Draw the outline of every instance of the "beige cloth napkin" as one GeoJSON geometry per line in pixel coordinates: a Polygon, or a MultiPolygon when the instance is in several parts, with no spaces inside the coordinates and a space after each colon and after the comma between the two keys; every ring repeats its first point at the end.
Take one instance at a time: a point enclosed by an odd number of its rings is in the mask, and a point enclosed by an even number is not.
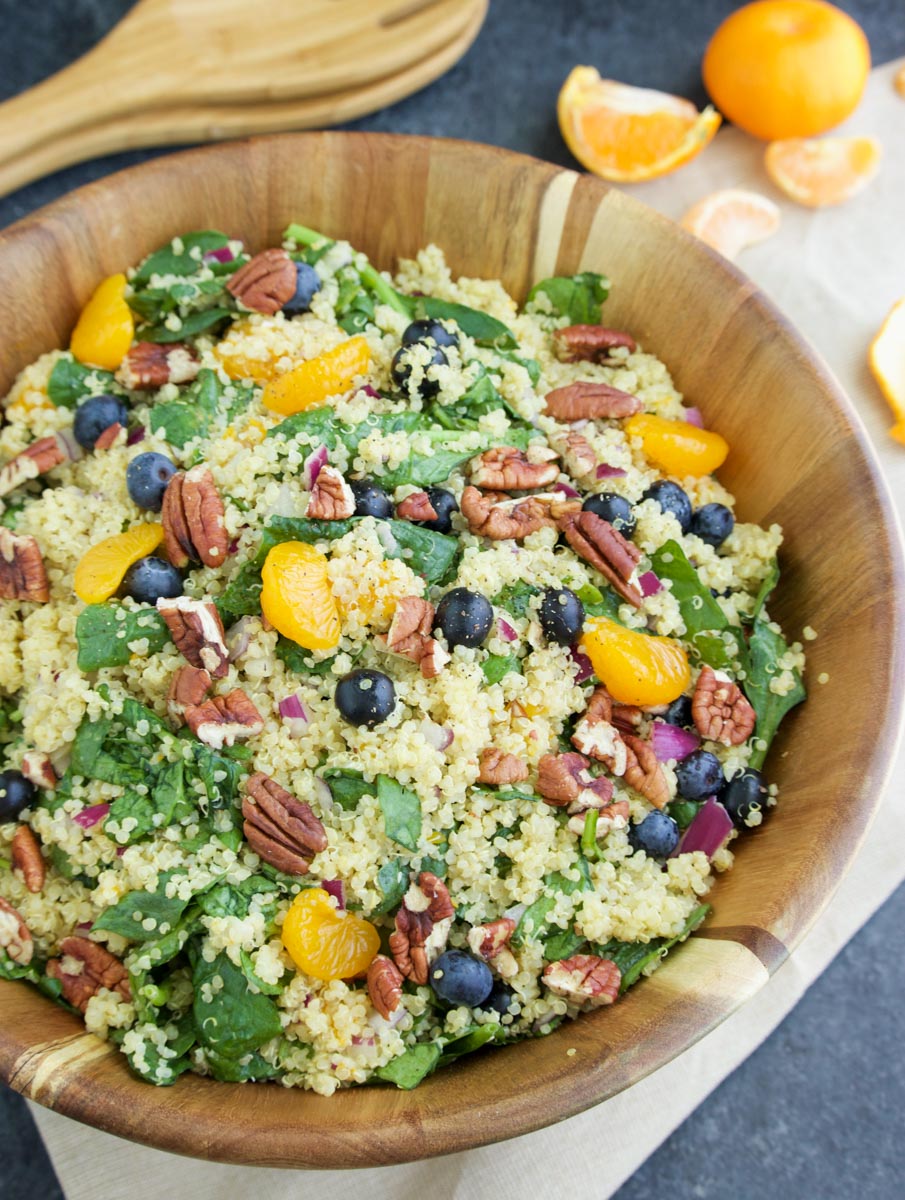
{"type": "MultiPolygon", "coordinates": [[[[104,1200],[158,1200],[161,1195],[198,1200],[286,1200],[312,1185],[321,1200],[345,1200],[351,1187],[375,1200],[411,1200],[429,1194],[433,1200],[522,1200],[526,1196],[602,1200],[611,1195],[714,1088],[768,1036],[847,941],[905,878],[901,841],[905,804],[900,781],[905,773],[905,755],[900,755],[892,785],[860,855],[813,931],[757,996],[690,1050],[626,1092],[569,1121],[517,1140],[435,1161],[356,1172],[324,1172],[313,1178],[302,1173],[201,1163],[151,1150],[93,1131],[35,1105],[31,1106],[68,1200],[96,1200],[101,1179],[104,1200]]],[[[905,251],[901,231],[901,198],[905,191],[905,103],[892,88],[893,65],[874,71],[862,106],[850,123],[851,131],[880,135],[886,150],[882,174],[865,193],[841,208],[814,213],[783,202],[783,228],[773,240],[747,252],[741,263],[828,359],[870,431],[901,514],[905,511],[905,449],[887,439],[890,416],[865,367],[866,346],[892,303],[905,294],[905,251]]],[[[747,186],[779,198],[762,171],[762,146],[731,128],[697,161],[678,174],[636,189],[638,196],[674,218],[709,191],[728,186],[747,186]]]]}

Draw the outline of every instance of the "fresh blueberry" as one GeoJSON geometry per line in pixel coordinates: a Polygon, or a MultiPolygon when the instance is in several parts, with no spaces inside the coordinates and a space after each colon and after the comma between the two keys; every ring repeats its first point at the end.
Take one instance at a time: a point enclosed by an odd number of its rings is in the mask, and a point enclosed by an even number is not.
{"type": "Polygon", "coordinates": [[[548,641],[566,645],[572,645],[581,633],[584,621],[584,611],[583,606],[577,595],[569,588],[556,589],[550,588],[543,593],[539,611],[541,626],[548,641]]]}
{"type": "Polygon", "coordinates": [[[718,797],[719,801],[726,809],[736,826],[743,826],[753,811],[767,812],[766,802],[768,794],[767,787],[760,771],[752,768],[745,768],[733,776],[725,785],[718,797]]]}
{"type": "Polygon", "coordinates": [[[480,1007],[486,1010],[493,1010],[501,1016],[505,1016],[510,1012],[515,999],[513,992],[500,980],[495,980],[490,992],[480,1007]]]}
{"type": "Polygon", "coordinates": [[[648,856],[656,858],[667,858],[678,844],[680,834],[677,822],[663,811],[653,810],[639,823],[630,825],[628,835],[630,844],[636,850],[643,850],[648,856]]]}
{"type": "Polygon", "coordinates": [[[0,772],[0,822],[7,822],[16,820],[24,809],[31,803],[36,791],[35,786],[19,771],[11,769],[0,772]]]}
{"type": "Polygon", "coordinates": [[[729,508],[719,503],[707,503],[694,512],[689,530],[714,548],[719,548],[732,532],[734,527],[734,517],[729,508]]]}
{"type": "Polygon", "coordinates": [[[632,506],[625,498],[615,493],[604,492],[588,496],[582,506],[583,511],[590,511],[608,522],[626,538],[631,538],[635,530],[636,520],[632,506]]]}
{"type": "Polygon", "coordinates": [[[108,394],[90,397],[77,409],[74,420],[73,432],[77,441],[83,448],[92,449],[102,433],[112,425],[117,423],[125,427],[128,421],[128,411],[121,398],[108,394]]]}
{"type": "MultiPolygon", "coordinates": [[[[421,378],[418,388],[418,394],[424,399],[429,399],[437,395],[440,389],[439,381],[427,375],[428,370],[435,365],[446,365],[448,361],[446,355],[439,347],[435,347],[429,361],[426,365],[422,363],[422,371],[421,378]]],[[[391,371],[392,378],[398,387],[405,388],[412,373],[412,347],[403,347],[397,351],[392,360],[391,371]]]]}
{"type": "Polygon", "coordinates": [[[490,631],[493,621],[493,610],[491,604],[482,594],[460,587],[447,593],[436,608],[435,627],[439,625],[450,648],[457,646],[476,647],[481,645],[490,631]]]}
{"type": "Polygon", "coordinates": [[[664,722],[689,729],[693,725],[692,704],[691,697],[682,695],[668,705],[663,715],[664,722]]]}
{"type": "Polygon", "coordinates": [[[183,579],[180,571],[166,560],[156,556],[147,556],[137,561],[127,570],[122,583],[122,592],[140,603],[155,604],[159,598],[173,598],[183,594],[183,579]]]}
{"type": "Polygon", "coordinates": [[[705,750],[696,750],[676,766],[676,778],[679,795],[688,800],[701,800],[717,794],[724,784],[724,776],[720,762],[713,754],[705,750]]]}
{"type": "Polygon", "coordinates": [[[177,468],[169,458],[157,452],[145,452],[138,455],[128,464],[126,472],[126,483],[130,497],[137,506],[146,510],[161,511],[164,493],[177,468]]]}
{"type": "Polygon", "coordinates": [[[443,347],[458,346],[458,338],[437,321],[429,319],[413,321],[403,332],[401,340],[403,346],[405,346],[432,341],[436,346],[443,347]]]}
{"type": "Polygon", "coordinates": [[[668,480],[659,480],[644,492],[642,500],[651,499],[655,500],[663,512],[673,515],[677,520],[683,533],[687,533],[690,527],[692,519],[692,505],[685,491],[677,484],[668,480]]]}
{"type": "Polygon", "coordinates": [[[449,1004],[457,1006],[480,1007],[488,997],[493,987],[493,977],[486,963],[462,950],[453,949],[445,952],[436,959],[429,969],[429,982],[437,996],[449,1004]]]}
{"type": "Polygon", "coordinates": [[[370,480],[351,480],[349,484],[355,500],[355,516],[370,516],[381,519],[391,518],[394,512],[392,501],[384,489],[370,480]]]}
{"type": "Polygon", "coordinates": [[[283,312],[289,315],[293,315],[309,311],[313,297],[320,289],[322,285],[321,280],[315,269],[307,263],[296,261],[295,266],[297,279],[295,293],[283,306],[283,312]]]}
{"type": "Polygon", "coordinates": [[[381,672],[368,669],[356,669],[343,676],[337,684],[334,695],[334,702],[341,715],[351,724],[370,728],[386,720],[395,709],[395,689],[389,677],[381,672]]]}
{"type": "Polygon", "coordinates": [[[437,518],[433,520],[414,521],[414,524],[445,534],[451,533],[452,528],[451,515],[459,510],[455,497],[451,491],[438,487],[427,487],[425,490],[430,502],[437,514],[437,518]]]}

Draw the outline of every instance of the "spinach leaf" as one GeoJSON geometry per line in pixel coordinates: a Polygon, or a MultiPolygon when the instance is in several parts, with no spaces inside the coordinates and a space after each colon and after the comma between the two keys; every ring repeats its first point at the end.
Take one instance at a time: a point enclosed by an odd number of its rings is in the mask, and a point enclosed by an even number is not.
{"type": "Polygon", "coordinates": [[[198,271],[205,253],[226,247],[230,239],[222,232],[214,230],[201,230],[182,235],[143,260],[130,280],[133,289],[147,283],[153,275],[170,276],[189,276],[198,271]],[[178,250],[173,246],[176,240],[182,244],[178,250]]]}
{"type": "Polygon", "coordinates": [[[454,321],[462,331],[480,345],[491,346],[501,350],[512,350],[517,349],[518,344],[511,330],[502,322],[481,311],[465,305],[432,297],[418,298],[417,305],[420,316],[434,319],[454,321]]]}
{"type": "Polygon", "coordinates": [[[669,580],[672,584],[672,593],[678,602],[681,615],[689,636],[705,631],[719,631],[727,628],[729,623],[722,610],[708,589],[702,584],[697,572],[688,559],[680,545],[673,540],[669,540],[650,555],[651,565],[658,578],[669,580]]]}
{"type": "Polygon", "coordinates": [[[152,833],[155,828],[154,820],[155,810],[152,799],[147,795],[128,790],[111,802],[109,813],[104,821],[104,831],[120,845],[131,845],[152,833]],[[122,828],[127,821],[129,825],[128,829],[122,828]]]}
{"type": "Polygon", "coordinates": [[[261,610],[260,596],[262,588],[261,563],[251,561],[245,562],[214,603],[226,627],[242,616],[260,614],[261,610]]]}
{"type": "Polygon", "coordinates": [[[333,409],[327,406],[294,414],[270,429],[266,436],[293,439],[303,434],[313,442],[319,442],[332,451],[338,443],[344,445],[350,455],[354,455],[363,439],[373,433],[412,432],[430,427],[430,422],[423,414],[411,411],[392,413],[372,414],[363,421],[353,425],[348,425],[337,418],[333,409]]]}
{"type": "Polygon", "coordinates": [[[238,883],[221,882],[214,885],[198,897],[198,903],[201,913],[214,917],[237,916],[243,918],[249,914],[252,897],[257,895],[269,898],[262,910],[266,913],[275,908],[279,899],[280,891],[277,885],[270,879],[262,875],[253,875],[238,883]]]}
{"type": "Polygon", "coordinates": [[[774,630],[769,623],[758,617],[754,622],[749,640],[746,670],[743,688],[756,713],[755,737],[764,747],[755,746],[748,765],[759,769],[765,760],[768,749],[784,716],[794,707],[805,700],[807,694],[798,669],[792,671],[794,681],[791,690],[782,696],[771,691],[770,684],[781,671],[779,661],[790,649],[782,634],[774,630]]]}
{"type": "Polygon", "coordinates": [[[382,865],[377,874],[377,882],[384,897],[380,904],[373,910],[374,915],[382,915],[393,911],[401,902],[409,886],[409,872],[405,861],[401,859],[396,859],[382,865]]]}
{"type": "Polygon", "coordinates": [[[211,1048],[206,1048],[204,1057],[213,1078],[225,1082],[237,1082],[264,1081],[280,1077],[283,1071],[281,1066],[271,1064],[256,1052],[238,1057],[232,1057],[218,1053],[211,1048]]]}
{"type": "Polygon", "coordinates": [[[243,948],[240,952],[240,961],[243,972],[249,984],[263,994],[268,995],[279,995],[284,989],[282,983],[276,984],[267,983],[258,976],[254,969],[250,954],[243,948]]]}
{"type": "Polygon", "coordinates": [[[186,910],[183,916],[172,929],[156,938],[150,939],[141,944],[140,948],[136,947],[129,956],[133,967],[139,966],[145,970],[153,970],[173,960],[184,948],[192,935],[199,931],[200,908],[193,902],[186,910]]]}
{"type": "MultiPolygon", "coordinates": [[[[292,671],[301,675],[311,675],[319,677],[332,675],[336,656],[318,661],[311,657],[311,652],[288,639],[280,635],[277,641],[275,652],[277,657],[292,671]]],[[[360,655],[356,654],[353,657],[353,662],[360,655]]]]}
{"type": "Polygon", "coordinates": [[[520,675],[523,674],[521,662],[517,654],[513,653],[508,655],[489,655],[481,667],[483,673],[488,686],[500,682],[509,672],[514,672],[520,675]]]}
{"type": "Polygon", "coordinates": [[[149,419],[152,431],[163,438],[176,448],[181,449],[192,439],[209,436],[215,428],[222,427],[248,404],[253,394],[253,388],[234,383],[223,386],[214,371],[204,368],[176,400],[159,403],[152,408],[149,419]]]}
{"type": "Polygon", "coordinates": [[[374,796],[378,791],[378,784],[374,782],[367,782],[362,774],[356,770],[343,768],[331,768],[322,773],[323,780],[327,783],[334,801],[345,811],[354,811],[363,796],[374,796]]]}
{"type": "Polygon", "coordinates": [[[242,766],[235,759],[218,752],[198,741],[192,741],[192,747],[197,775],[203,785],[210,807],[215,810],[227,808],[238,800],[239,782],[242,772],[242,766]]]}
{"type": "Polygon", "coordinates": [[[530,303],[541,292],[547,297],[554,313],[568,317],[570,324],[598,324],[601,319],[601,307],[609,294],[610,282],[607,277],[593,272],[584,272],[568,277],[551,277],[540,281],[532,287],[526,300],[530,303]]]}
{"type": "Polygon", "coordinates": [[[730,628],[733,637],[727,641],[727,632],[707,631],[694,634],[689,640],[693,653],[702,661],[717,670],[732,670],[736,661],[745,659],[745,647],[741,629],[730,628]]]}
{"type": "Polygon", "coordinates": [[[120,606],[106,603],[87,605],[79,614],[76,624],[76,637],[78,648],[77,664],[81,671],[90,672],[106,667],[127,665],[135,655],[129,645],[143,639],[147,639],[147,656],[157,653],[170,639],[170,633],[163,619],[155,609],[148,607],[133,611],[120,606]]]}
{"type": "Polygon", "coordinates": [[[144,942],[161,936],[160,926],[165,925],[172,927],[178,923],[191,899],[182,899],[177,896],[167,897],[165,893],[166,884],[170,877],[170,872],[159,876],[157,890],[153,892],[145,890],[129,892],[113,906],[107,908],[94,922],[91,931],[102,930],[114,933],[136,942],[144,942]],[[146,930],[143,923],[148,920],[155,922],[152,929],[146,930]]]}
{"type": "Polygon", "coordinates": [[[754,622],[760,615],[770,595],[778,583],[780,576],[778,561],[774,559],[768,572],[764,579],[756,596],[751,621],[754,622]]]}
{"type": "Polygon", "coordinates": [[[493,605],[504,608],[514,617],[523,618],[527,616],[529,604],[532,598],[539,594],[540,589],[523,581],[505,586],[492,600],[493,605]]]}
{"type": "Polygon", "coordinates": [[[395,1084],[400,1090],[412,1090],[438,1066],[442,1052],[441,1047],[436,1043],[424,1043],[408,1047],[403,1053],[375,1071],[375,1076],[384,1081],[395,1084]]]}
{"type": "Polygon", "coordinates": [[[560,930],[545,940],[544,947],[544,959],[548,961],[560,961],[577,953],[585,944],[587,939],[570,928],[566,930],[560,930]]]}
{"type": "Polygon", "coordinates": [[[602,945],[592,945],[593,953],[614,962],[619,968],[622,976],[619,992],[624,992],[639,980],[645,967],[658,958],[663,958],[676,945],[687,938],[703,922],[712,907],[707,904],[703,904],[694,909],[686,921],[680,933],[671,939],[653,939],[647,943],[625,943],[614,939],[602,945]]]}
{"type": "Polygon", "coordinates": [[[510,350],[504,350],[496,349],[498,357],[515,363],[521,366],[527,371],[532,386],[536,386],[539,381],[541,373],[540,365],[537,360],[520,355],[510,350]]]}
{"type": "Polygon", "coordinates": [[[667,805],[666,811],[676,822],[680,830],[686,829],[690,824],[702,806],[703,801],[693,801],[677,799],[667,805]]]}
{"type": "Polygon", "coordinates": [[[265,1042],[280,1035],[282,1028],[278,1011],[273,1001],[263,994],[256,994],[251,991],[243,971],[233,963],[225,953],[221,953],[210,963],[199,953],[194,965],[193,980],[194,990],[193,1013],[199,1039],[207,1048],[224,1057],[239,1057],[256,1050],[265,1042]]]}
{"type": "Polygon", "coordinates": [[[453,472],[474,457],[476,451],[472,449],[439,448],[433,453],[428,455],[412,452],[397,466],[379,474],[380,483],[387,488],[394,488],[403,484],[409,484],[424,487],[445,483],[453,472]]]}
{"type": "Polygon", "coordinates": [[[570,895],[576,892],[589,890],[591,886],[590,874],[587,862],[579,857],[578,864],[581,877],[579,881],[567,879],[559,872],[555,872],[545,877],[544,882],[545,891],[554,894],[543,894],[524,911],[512,936],[512,944],[517,947],[523,945],[527,939],[542,940],[548,917],[555,906],[557,893],[570,895]]]}
{"type": "Polygon", "coordinates": [[[585,612],[586,617],[605,616],[619,623],[618,611],[621,601],[611,589],[607,588],[602,590],[590,584],[584,584],[576,593],[581,601],[585,612]]]}
{"type": "Polygon", "coordinates": [[[385,831],[387,837],[413,852],[417,851],[422,825],[422,817],[420,800],[415,793],[402,787],[398,782],[385,775],[377,775],[377,797],[383,814],[385,831]]]}
{"type": "Polygon", "coordinates": [[[191,1068],[191,1062],[187,1054],[197,1039],[191,1015],[187,1014],[178,1020],[163,1025],[147,1022],[137,1027],[136,1032],[147,1035],[142,1038],[140,1050],[124,1049],[124,1053],[131,1068],[138,1076],[157,1086],[170,1086],[181,1075],[191,1068]],[[159,1029],[163,1029],[166,1037],[166,1049],[158,1047],[156,1035],[159,1029]]]}
{"type": "Polygon", "coordinates": [[[498,1039],[502,1040],[503,1030],[502,1026],[494,1022],[488,1022],[481,1025],[472,1025],[455,1038],[446,1042],[443,1046],[439,1065],[443,1066],[463,1056],[474,1052],[498,1039]]]}
{"type": "Polygon", "coordinates": [[[90,395],[112,392],[120,393],[122,389],[116,384],[113,374],[102,369],[85,366],[75,360],[71,354],[65,354],[55,364],[48,379],[47,393],[49,398],[56,406],[75,409],[81,399],[90,395]]]}
{"type": "Polygon", "coordinates": [[[231,315],[231,310],[224,307],[211,307],[182,316],[178,329],[172,329],[164,322],[145,327],[140,330],[142,340],[162,344],[180,342],[210,329],[231,315]]]}

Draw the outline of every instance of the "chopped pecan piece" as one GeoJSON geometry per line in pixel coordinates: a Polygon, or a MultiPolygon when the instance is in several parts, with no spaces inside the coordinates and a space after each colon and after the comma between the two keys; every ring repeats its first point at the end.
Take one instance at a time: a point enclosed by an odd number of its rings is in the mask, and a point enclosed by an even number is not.
{"type": "Polygon", "coordinates": [[[5,495],[23,483],[35,478],[70,460],[71,456],[65,444],[59,436],[53,435],[36,441],[7,463],[0,470],[0,496],[5,495]]]}
{"type": "Polygon", "coordinates": [[[125,441],[125,427],[118,422],[114,422],[103,431],[95,441],[94,446],[94,450],[106,450],[111,448],[119,441],[125,441]]]}
{"type": "Polygon", "coordinates": [[[510,753],[505,753],[495,747],[488,747],[482,751],[480,758],[480,766],[477,782],[498,786],[518,783],[528,778],[529,774],[528,768],[521,759],[510,753]]]}
{"type": "Polygon", "coordinates": [[[243,831],[250,846],[265,862],[288,874],[303,875],[308,872],[311,859],[327,847],[327,838],[323,825],[307,803],[299,801],[273,779],[261,772],[257,772],[246,781],[246,794],[242,802],[243,831]]]}
{"type": "Polygon", "coordinates": [[[579,813],[591,808],[601,808],[609,804],[613,793],[613,783],[602,777],[593,777],[588,770],[589,762],[582,754],[567,752],[559,755],[549,754],[542,756],[538,764],[538,777],[537,788],[547,803],[554,807],[568,807],[569,813],[579,813]]]}
{"type": "Polygon", "coordinates": [[[184,714],[186,723],[197,738],[214,749],[220,749],[225,745],[232,745],[236,739],[252,737],[262,732],[264,723],[256,707],[243,690],[236,688],[225,696],[215,696],[203,701],[200,705],[187,707],[184,714]]]}
{"type": "Polygon", "coordinates": [[[313,519],[336,520],[348,518],[354,514],[356,505],[355,498],[351,489],[339,471],[328,465],[321,468],[313,485],[306,511],[306,517],[313,519]]]}
{"type": "Polygon", "coordinates": [[[401,501],[396,507],[395,514],[397,518],[413,521],[436,521],[439,516],[426,491],[420,490],[412,493],[401,501]]]}
{"type": "Polygon", "coordinates": [[[604,687],[597,687],[592,695],[587,708],[573,731],[572,744],[584,755],[605,763],[614,775],[623,776],[627,762],[627,748],[613,720],[613,701],[604,687]]]}
{"type": "Polygon", "coordinates": [[[419,662],[421,674],[424,678],[429,679],[437,677],[449,661],[451,657],[436,638],[431,638],[426,644],[424,652],[419,662]]]}
{"type": "Polygon", "coordinates": [[[543,487],[555,481],[559,474],[556,452],[543,447],[529,447],[527,452],[514,447],[500,446],[486,451],[472,459],[469,465],[472,486],[499,491],[528,490],[543,487]]]}
{"type": "Polygon", "coordinates": [[[84,1013],[90,999],[103,988],[117,992],[123,1000],[131,1001],[131,993],[127,971],[121,962],[102,945],[80,936],[69,936],[60,943],[61,957],[48,961],[46,974],[61,981],[63,998],[74,1007],[84,1013]]]}
{"type": "Polygon", "coordinates": [[[628,393],[604,383],[580,381],[554,389],[545,397],[545,412],[559,421],[570,422],[584,419],[625,418],[641,411],[643,406],[640,400],[628,393]]]}
{"type": "Polygon", "coordinates": [[[709,666],[704,666],[698,678],[692,702],[692,712],[695,726],[702,737],[729,746],[743,744],[754,730],[756,718],[755,711],[738,686],[727,676],[715,671],[709,666]]]}
{"type": "MultiPolygon", "coordinates": [[[[629,815],[629,801],[617,801],[598,808],[595,826],[595,838],[600,839],[612,830],[625,828],[628,823],[629,815]]],[[[569,830],[579,836],[584,833],[587,813],[589,809],[583,811],[570,817],[567,826],[569,830]]]]}
{"type": "Polygon", "coordinates": [[[200,705],[206,697],[212,685],[212,677],[208,670],[202,667],[186,664],[178,669],[173,675],[168,692],[167,701],[168,712],[175,718],[181,718],[187,708],[200,705]]]}
{"type": "Polygon", "coordinates": [[[550,991],[566,999],[569,1003],[588,1009],[612,1004],[618,996],[622,973],[614,962],[594,955],[578,954],[567,959],[550,963],[544,968],[542,982],[550,991]]]}
{"type": "Polygon", "coordinates": [[[49,756],[37,751],[28,751],[23,754],[20,768],[24,776],[37,787],[44,789],[54,789],[58,781],[56,771],[49,756]]]}
{"type": "Polygon", "coordinates": [[[164,620],[178,649],[193,667],[206,669],[214,680],[221,678],[228,672],[229,658],[222,621],[214,603],[208,600],[199,600],[183,596],[172,598],[162,598],[157,601],[157,609],[164,620]]]}
{"type": "Polygon", "coordinates": [[[45,880],[46,870],[39,843],[32,829],[26,825],[19,825],[13,837],[11,845],[11,857],[13,867],[21,872],[28,891],[35,894],[41,892],[45,880]]]}
{"type": "Polygon", "coordinates": [[[642,795],[657,808],[663,809],[670,800],[669,787],[661,766],[651,745],[637,736],[626,734],[621,737],[626,748],[627,760],[624,775],[625,782],[642,795]]]}
{"type": "Polygon", "coordinates": [[[580,324],[559,329],[553,335],[554,348],[558,358],[562,361],[570,362],[582,360],[603,363],[611,361],[609,354],[612,349],[626,347],[633,354],[637,348],[635,341],[629,334],[597,325],[580,324]]]}
{"type": "Polygon", "coordinates": [[[21,966],[27,966],[32,960],[34,948],[33,941],[29,930],[18,911],[0,896],[0,946],[12,961],[21,966]]]}
{"type": "Polygon", "coordinates": [[[367,973],[367,990],[373,1006],[384,1019],[388,1019],[401,1004],[403,977],[393,961],[384,955],[378,954],[369,965],[367,973]]]}
{"type": "Polygon", "coordinates": [[[490,964],[502,978],[511,978],[518,973],[518,963],[510,948],[509,943],[517,924],[512,918],[502,917],[487,924],[473,927],[467,935],[468,945],[474,954],[490,964]]]}
{"type": "Polygon", "coordinates": [[[642,556],[637,547],[625,538],[607,521],[591,511],[569,512],[559,520],[559,526],[572,549],[605,576],[616,592],[635,607],[640,607],[643,597],[639,587],[631,579],[642,556]]]}
{"type": "Polygon", "coordinates": [[[442,951],[445,946],[454,911],[447,886],[432,873],[421,871],[417,884],[409,888],[396,915],[394,932],[390,935],[389,944],[396,966],[404,977],[419,985],[427,984],[429,965],[442,951]]]}
{"type": "Polygon", "coordinates": [[[195,379],[201,365],[193,348],[181,343],[160,344],[149,342],[137,342],[130,348],[116,373],[116,380],[129,390],[156,390],[169,383],[182,384],[195,379]]]}
{"type": "Polygon", "coordinates": [[[507,496],[492,492],[482,493],[476,488],[469,485],[464,489],[461,499],[461,510],[468,522],[471,532],[495,540],[511,539],[520,540],[542,528],[556,526],[556,521],[552,515],[549,502],[535,496],[524,498],[513,503],[507,496]]]}
{"type": "Polygon", "coordinates": [[[225,526],[223,504],[210,471],[204,465],[198,465],[187,472],[174,474],[164,494],[161,516],[164,532],[164,542],[168,558],[173,565],[182,570],[191,561],[201,561],[205,566],[215,567],[224,565],[229,548],[229,539],[225,526]]]}
{"type": "Polygon", "coordinates": [[[297,275],[294,264],[285,250],[277,248],[270,248],[255,255],[232,275],[226,284],[227,290],[247,309],[266,315],[274,315],[296,293],[297,275]]]}
{"type": "Polygon", "coordinates": [[[584,435],[576,430],[571,429],[564,435],[555,435],[551,439],[557,447],[567,471],[574,479],[579,480],[596,472],[597,460],[595,453],[584,435]]]}
{"type": "Polygon", "coordinates": [[[48,582],[41,552],[36,539],[30,535],[15,535],[7,528],[0,526],[0,598],[45,603],[50,599],[48,582]]]}
{"type": "Polygon", "coordinates": [[[387,635],[375,639],[382,648],[418,664],[425,679],[435,677],[450,659],[449,655],[432,636],[434,605],[416,595],[399,598],[387,635]]]}

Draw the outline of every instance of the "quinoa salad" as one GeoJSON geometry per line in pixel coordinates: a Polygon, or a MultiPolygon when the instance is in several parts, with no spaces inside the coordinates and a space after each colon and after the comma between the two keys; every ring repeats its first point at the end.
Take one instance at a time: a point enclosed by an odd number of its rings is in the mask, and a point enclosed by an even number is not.
{"type": "Polygon", "coordinates": [[[753,835],[777,799],[761,768],[780,720],[803,697],[803,652],[768,615],[782,530],[743,522],[716,475],[731,447],[675,389],[667,367],[627,331],[606,325],[607,278],[592,272],[540,280],[521,305],[496,281],[454,277],[436,245],[382,274],[349,244],[291,224],[279,245],[256,254],[215,230],[185,234],[96,288],[64,350],[49,351],[19,375],[3,405],[0,465],[0,978],[25,981],[77,1014],[148,1082],[166,1086],[188,1071],[226,1081],[270,1080],[323,1093],[376,1080],[410,1089],[435,1070],[483,1047],[546,1034],[580,1013],[616,1002],[702,922],[715,875],[732,867],[734,838],[753,835]]]}

